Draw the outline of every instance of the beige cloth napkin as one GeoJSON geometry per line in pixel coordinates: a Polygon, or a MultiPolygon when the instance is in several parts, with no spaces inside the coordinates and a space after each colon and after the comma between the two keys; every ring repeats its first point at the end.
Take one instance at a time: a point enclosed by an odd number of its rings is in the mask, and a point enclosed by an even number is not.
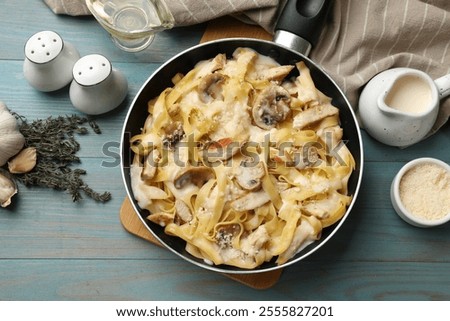
{"type": "MultiPolygon", "coordinates": [[[[169,8],[175,19],[175,26],[184,26],[202,23],[222,16],[233,15],[242,20],[254,23],[260,25],[267,30],[271,31],[276,19],[280,2],[283,3],[287,0],[176,0],[166,0],[165,2],[169,8]]],[[[85,0],[43,0],[52,10],[55,14],[80,15],[86,15],[90,14],[85,4],[85,0]]]]}
{"type": "MultiPolygon", "coordinates": [[[[335,0],[332,15],[329,22],[324,29],[318,44],[311,52],[310,57],[322,66],[343,89],[353,106],[357,107],[359,94],[364,85],[375,75],[384,70],[396,67],[410,67],[424,71],[435,79],[450,73],[450,0],[335,0]]],[[[192,25],[226,15],[235,15],[260,25],[272,33],[279,9],[285,0],[184,0],[170,1],[166,2],[175,18],[176,26],[192,25]]],[[[53,11],[58,14],[80,15],[89,14],[84,0],[44,0],[53,11]]],[[[442,101],[439,115],[431,134],[441,127],[450,118],[450,97],[442,101]]]]}

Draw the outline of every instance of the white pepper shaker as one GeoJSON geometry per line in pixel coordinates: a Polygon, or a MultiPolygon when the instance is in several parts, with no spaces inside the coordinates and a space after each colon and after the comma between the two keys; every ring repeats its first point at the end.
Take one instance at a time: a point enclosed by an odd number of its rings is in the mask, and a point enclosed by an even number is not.
{"type": "Polygon", "coordinates": [[[25,78],[31,86],[38,90],[45,92],[55,91],[64,87],[72,82],[72,70],[75,63],[80,57],[79,51],[70,43],[63,41],[60,35],[53,31],[40,31],[29,38],[25,45],[25,59],[23,65],[23,72],[25,78]]]}
{"type": "Polygon", "coordinates": [[[90,115],[96,115],[108,112],[119,106],[126,97],[128,90],[128,83],[125,77],[119,70],[115,69],[107,58],[99,54],[92,54],[83,57],[76,62],[73,68],[73,80],[71,84],[69,93],[71,101],[74,107],[83,112],[90,115]]]}

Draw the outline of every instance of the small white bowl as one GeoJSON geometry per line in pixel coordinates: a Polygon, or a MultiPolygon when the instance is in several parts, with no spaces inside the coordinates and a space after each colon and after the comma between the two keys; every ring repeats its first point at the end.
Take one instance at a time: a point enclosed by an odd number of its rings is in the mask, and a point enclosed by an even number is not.
{"type": "Polygon", "coordinates": [[[444,224],[450,221],[450,212],[446,214],[442,217],[438,219],[428,219],[414,214],[405,207],[402,201],[400,194],[400,184],[401,180],[406,173],[411,169],[419,165],[424,164],[433,164],[437,165],[446,170],[450,175],[450,165],[438,159],[425,157],[426,158],[419,158],[411,161],[404,165],[399,171],[393,180],[390,193],[391,199],[392,204],[396,212],[403,220],[412,225],[418,227],[432,227],[444,224]]]}

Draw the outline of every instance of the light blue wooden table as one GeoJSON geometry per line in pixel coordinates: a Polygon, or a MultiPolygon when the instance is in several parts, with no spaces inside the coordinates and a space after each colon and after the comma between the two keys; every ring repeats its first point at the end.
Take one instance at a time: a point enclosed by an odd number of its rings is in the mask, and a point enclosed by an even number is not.
{"type": "Polygon", "coordinates": [[[111,156],[104,154],[105,143],[119,144],[122,125],[130,102],[142,84],[159,65],[177,53],[199,42],[205,26],[197,26],[175,29],[159,34],[148,51],[138,54],[128,54],[117,49],[92,17],[55,16],[42,1],[26,1],[2,0],[0,14],[0,100],[5,102],[9,108],[30,120],[76,113],[69,100],[67,88],[53,93],[41,93],[31,88],[23,77],[22,70],[24,44],[31,35],[40,30],[53,30],[77,47],[81,55],[100,53],[109,58],[115,67],[123,71],[129,82],[129,95],[125,103],[117,111],[96,119],[102,130],[102,135],[91,134],[77,138],[81,144],[81,167],[87,169],[86,182],[99,191],[111,191],[113,199],[103,205],[86,198],[78,203],[72,203],[69,194],[41,188],[21,187],[12,207],[0,210],[0,300],[412,300],[450,300],[450,225],[432,229],[420,229],[409,226],[396,215],[389,200],[389,187],[395,174],[405,162],[420,156],[435,157],[450,163],[450,125],[445,125],[440,132],[421,144],[402,150],[378,144],[363,132],[365,159],[365,168],[361,191],[356,205],[347,221],[332,240],[306,260],[285,269],[278,282],[270,289],[256,290],[236,282],[219,274],[201,269],[182,260],[170,253],[128,233],[122,226],[119,219],[119,209],[126,195],[119,166],[111,167],[102,166],[102,162],[112,162],[111,156]]]}

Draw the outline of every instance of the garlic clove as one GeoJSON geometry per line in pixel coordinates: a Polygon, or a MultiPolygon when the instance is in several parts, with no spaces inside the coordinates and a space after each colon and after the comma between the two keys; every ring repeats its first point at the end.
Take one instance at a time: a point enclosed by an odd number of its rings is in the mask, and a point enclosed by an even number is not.
{"type": "Polygon", "coordinates": [[[16,183],[14,181],[7,172],[1,169],[0,170],[0,206],[2,207],[6,207],[11,204],[11,200],[14,195],[18,192],[16,183]]]}
{"type": "Polygon", "coordinates": [[[8,162],[8,168],[10,173],[17,174],[21,174],[26,173],[30,171],[34,168],[36,164],[37,158],[36,148],[32,147],[28,147],[19,152],[12,160],[8,162]]]}

